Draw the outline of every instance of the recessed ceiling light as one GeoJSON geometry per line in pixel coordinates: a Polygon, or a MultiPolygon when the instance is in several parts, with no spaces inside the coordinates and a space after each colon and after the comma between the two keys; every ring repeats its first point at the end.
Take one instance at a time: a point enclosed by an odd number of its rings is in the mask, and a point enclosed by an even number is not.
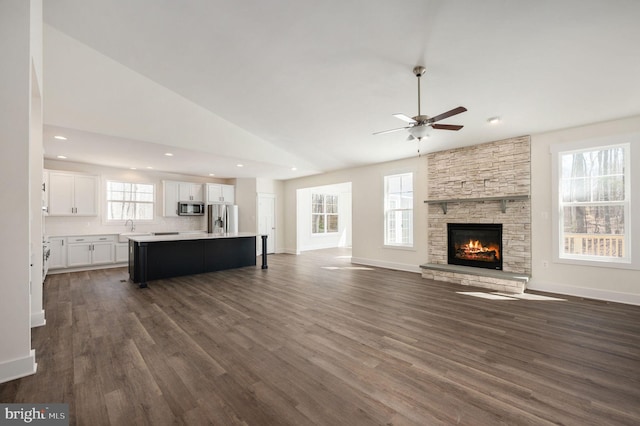
{"type": "Polygon", "coordinates": [[[173,153],[168,152],[163,155],[168,156],[170,157],[174,155],[173,153]]]}
{"type": "Polygon", "coordinates": [[[209,173],[209,176],[215,176],[215,174],[213,173],[209,173]]]}
{"type": "Polygon", "coordinates": [[[55,139],[62,140],[67,140],[67,138],[66,137],[59,135],[54,136],[55,139]]]}
{"type": "Polygon", "coordinates": [[[63,155],[58,155],[57,158],[60,159],[67,159],[67,157],[63,155]]]}
{"type": "Polygon", "coordinates": [[[297,167],[292,167],[291,169],[292,171],[296,171],[297,169],[297,167]]]}
{"type": "Polygon", "coordinates": [[[152,166],[148,166],[145,168],[149,169],[153,169],[153,167],[152,166]]]}
{"type": "Polygon", "coordinates": [[[135,167],[131,167],[130,170],[137,170],[137,168],[135,167]]]}
{"type": "Polygon", "coordinates": [[[497,124],[501,122],[501,118],[499,116],[495,116],[488,119],[487,120],[488,123],[493,125],[497,124]]]}
{"type": "Polygon", "coordinates": [[[237,167],[243,167],[243,164],[237,164],[237,167]]]}

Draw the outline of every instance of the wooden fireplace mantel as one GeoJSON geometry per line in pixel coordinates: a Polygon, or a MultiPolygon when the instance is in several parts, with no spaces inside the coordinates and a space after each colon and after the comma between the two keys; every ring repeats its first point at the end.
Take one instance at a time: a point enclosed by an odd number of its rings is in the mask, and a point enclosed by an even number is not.
{"type": "Polygon", "coordinates": [[[491,197],[471,198],[446,199],[442,200],[425,200],[424,203],[429,204],[439,204],[442,209],[444,214],[446,214],[448,209],[448,203],[480,202],[495,201],[501,202],[501,209],[502,213],[506,213],[506,205],[507,201],[512,201],[529,199],[531,197],[527,194],[523,195],[512,195],[491,197]]]}

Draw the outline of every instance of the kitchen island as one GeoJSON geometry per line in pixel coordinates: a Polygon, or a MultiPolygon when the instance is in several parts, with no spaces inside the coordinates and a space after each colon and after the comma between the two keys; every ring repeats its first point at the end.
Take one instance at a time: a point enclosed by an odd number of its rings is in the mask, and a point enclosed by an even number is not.
{"type": "MultiPolygon", "coordinates": [[[[147,282],[153,280],[222,270],[256,265],[256,239],[260,234],[241,232],[242,233],[216,234],[142,235],[129,237],[129,271],[130,279],[142,288],[147,287],[147,282]]],[[[262,268],[266,270],[266,235],[262,235],[262,245],[263,251],[262,268]]]]}

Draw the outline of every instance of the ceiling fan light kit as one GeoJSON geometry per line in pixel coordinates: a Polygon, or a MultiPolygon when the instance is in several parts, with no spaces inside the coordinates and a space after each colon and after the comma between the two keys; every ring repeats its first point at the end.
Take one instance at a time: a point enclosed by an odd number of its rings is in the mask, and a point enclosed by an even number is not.
{"type": "Polygon", "coordinates": [[[420,80],[426,71],[426,68],[422,66],[415,66],[413,70],[414,75],[418,78],[418,113],[415,117],[410,117],[403,113],[399,113],[393,114],[393,116],[408,123],[408,126],[374,133],[373,135],[389,133],[401,130],[406,130],[410,133],[408,140],[416,139],[419,141],[429,136],[428,132],[430,128],[441,130],[450,130],[455,131],[459,130],[464,126],[460,125],[434,124],[437,122],[457,114],[467,111],[465,107],[460,106],[446,112],[433,117],[421,114],[421,93],[420,80]]]}

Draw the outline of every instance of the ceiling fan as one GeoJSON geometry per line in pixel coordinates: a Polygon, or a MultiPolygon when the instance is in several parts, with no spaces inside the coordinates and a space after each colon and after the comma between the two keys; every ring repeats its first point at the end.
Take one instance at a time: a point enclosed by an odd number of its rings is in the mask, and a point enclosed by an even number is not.
{"type": "Polygon", "coordinates": [[[421,115],[420,104],[420,79],[426,71],[425,67],[419,66],[413,67],[413,72],[418,79],[418,113],[415,117],[410,117],[402,113],[392,114],[396,117],[408,123],[408,126],[374,133],[373,135],[389,133],[406,129],[410,134],[407,140],[419,139],[419,141],[423,138],[427,136],[429,128],[444,130],[452,130],[456,131],[461,129],[463,125],[435,124],[437,122],[468,110],[464,107],[460,106],[436,116],[432,117],[421,115]]]}

